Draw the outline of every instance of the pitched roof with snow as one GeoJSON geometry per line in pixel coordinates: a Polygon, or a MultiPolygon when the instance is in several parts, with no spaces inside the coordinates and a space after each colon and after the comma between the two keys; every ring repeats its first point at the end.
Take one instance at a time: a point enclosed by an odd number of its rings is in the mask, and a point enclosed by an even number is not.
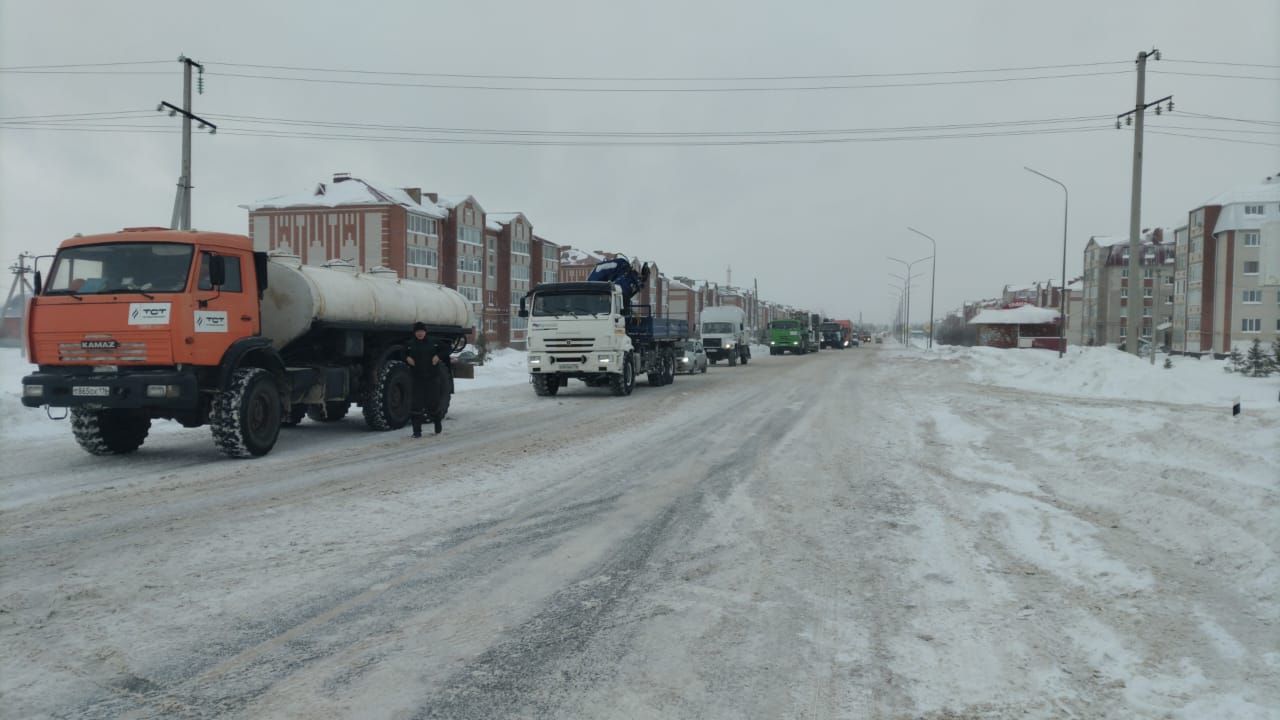
{"type": "Polygon", "coordinates": [[[1059,311],[1027,305],[1018,307],[1005,309],[988,308],[982,310],[970,320],[968,324],[981,325],[1038,325],[1056,322],[1059,316],[1059,311]]]}
{"type": "Polygon", "coordinates": [[[354,177],[328,183],[320,183],[311,191],[278,196],[242,205],[246,210],[279,209],[305,207],[334,207],[358,205],[398,205],[440,220],[446,216],[430,201],[419,203],[405,191],[392,185],[354,177]]]}
{"type": "Polygon", "coordinates": [[[1262,183],[1233,190],[1220,194],[1205,204],[1222,206],[1216,222],[1210,233],[1214,235],[1232,230],[1259,229],[1266,222],[1280,221],[1280,176],[1268,178],[1262,183]],[[1262,214],[1244,214],[1245,207],[1262,205],[1262,214]]]}
{"type": "Polygon", "coordinates": [[[437,204],[441,207],[447,210],[452,210],[458,206],[469,201],[478,207],[483,213],[483,208],[473,195],[449,195],[451,196],[439,195],[437,204]]]}
{"type": "Polygon", "coordinates": [[[561,265],[589,264],[593,265],[599,263],[605,259],[602,255],[595,253],[584,251],[574,247],[564,246],[561,252],[561,265]]]}

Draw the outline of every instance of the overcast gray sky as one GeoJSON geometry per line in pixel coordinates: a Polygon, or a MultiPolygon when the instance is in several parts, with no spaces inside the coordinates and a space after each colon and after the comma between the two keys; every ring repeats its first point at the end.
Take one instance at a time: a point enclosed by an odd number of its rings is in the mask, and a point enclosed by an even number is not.
{"type": "MultiPolygon", "coordinates": [[[[1148,99],[1174,94],[1175,114],[1151,120],[1149,127],[1266,145],[1149,134],[1146,154],[1143,226],[1181,224],[1188,210],[1218,192],[1280,172],[1280,138],[1273,126],[1197,118],[1184,113],[1280,121],[1280,82],[1251,78],[1280,78],[1280,2],[1265,0],[886,2],[476,2],[303,3],[299,2],[22,2],[0,1],[0,67],[173,59],[182,53],[208,63],[205,94],[196,98],[195,112],[304,120],[477,129],[699,132],[890,128],[1100,116],[1091,120],[970,130],[999,136],[885,142],[903,132],[840,136],[878,139],[872,142],[656,147],[579,147],[367,142],[235,136],[254,125],[223,119],[218,136],[195,136],[193,225],[244,233],[247,214],[237,204],[310,187],[337,171],[445,193],[473,193],[489,211],[523,210],[542,237],[588,249],[612,249],[656,260],[667,273],[722,281],[731,263],[735,285],[758,278],[763,297],[837,314],[884,322],[893,312],[886,254],[912,259],[929,255],[928,243],[905,230],[911,224],[938,238],[938,311],[999,292],[1003,285],[1059,276],[1062,198],[1060,189],[1021,170],[1027,164],[1064,181],[1071,190],[1069,275],[1080,274],[1080,253],[1090,235],[1127,233],[1132,137],[1105,118],[1133,107],[1136,52],[1158,46],[1164,57],[1148,76],[1148,99]],[[1014,72],[783,81],[530,81],[304,73],[304,77],[403,83],[627,88],[630,92],[534,92],[347,85],[228,77],[217,73],[287,74],[225,65],[235,63],[426,73],[669,78],[906,73],[1093,63],[1113,64],[1014,72]],[[636,88],[776,87],[922,83],[1079,73],[1086,77],[906,87],[744,92],[635,92],[636,88]],[[1095,127],[1102,131],[1044,135],[1043,129],[1095,127]]],[[[169,222],[180,155],[178,135],[16,129],[0,128],[0,253],[6,264],[21,250],[47,252],[68,235],[169,222]]],[[[0,117],[138,110],[181,99],[180,66],[172,63],[98,68],[108,75],[0,74],[0,117]]],[[[153,114],[130,123],[176,128],[178,122],[153,114]]],[[[917,304],[927,300],[927,276],[918,286],[917,304]]]]}

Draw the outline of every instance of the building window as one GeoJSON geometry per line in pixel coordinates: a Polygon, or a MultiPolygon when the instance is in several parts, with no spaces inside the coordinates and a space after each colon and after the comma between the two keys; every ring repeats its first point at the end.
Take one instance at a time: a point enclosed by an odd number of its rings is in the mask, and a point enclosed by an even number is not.
{"type": "Polygon", "coordinates": [[[1244,246],[1249,247],[1256,247],[1260,246],[1260,232],[1244,232],[1244,246]]]}
{"type": "Polygon", "coordinates": [[[1143,298],[1149,298],[1153,297],[1153,288],[1149,287],[1143,287],[1143,298]]]}
{"type": "Polygon", "coordinates": [[[1248,275],[1255,275],[1259,273],[1259,261],[1244,261],[1243,266],[1243,274],[1248,275]]]}
{"type": "Polygon", "coordinates": [[[513,265],[511,269],[511,276],[513,280],[529,280],[530,274],[528,265],[513,265]]]}
{"type": "Polygon", "coordinates": [[[496,280],[496,256],[491,252],[488,257],[488,277],[492,280],[496,280]]]}
{"type": "Polygon", "coordinates": [[[1264,205],[1258,204],[1260,205],[1245,205],[1244,212],[1245,215],[1262,215],[1264,211],[1263,210],[1264,205]]]}
{"type": "Polygon", "coordinates": [[[408,228],[409,232],[425,235],[433,236],[437,235],[437,222],[435,219],[413,214],[408,214],[408,228]]]}
{"type": "Polygon", "coordinates": [[[1253,304],[1261,303],[1262,299],[1262,291],[1257,289],[1246,289],[1242,291],[1242,302],[1253,304]]]}
{"type": "Polygon", "coordinates": [[[481,231],[478,227],[464,226],[460,226],[458,232],[458,242],[474,245],[483,245],[483,236],[481,231]]]}
{"type": "Polygon", "coordinates": [[[1128,295],[1128,288],[1120,288],[1120,297],[1122,300],[1127,299],[1128,295]]]}
{"type": "Polygon", "coordinates": [[[430,268],[438,268],[438,252],[432,248],[417,246],[409,246],[407,249],[407,265],[430,268]]]}
{"type": "Polygon", "coordinates": [[[523,330],[527,328],[528,318],[519,317],[519,304],[512,304],[510,312],[512,330],[523,330]]]}
{"type": "Polygon", "coordinates": [[[1166,297],[1165,305],[1166,304],[1170,305],[1174,304],[1174,295],[1170,295],[1166,297]]]}
{"type": "Polygon", "coordinates": [[[512,240],[512,250],[513,254],[530,255],[530,250],[528,239],[517,239],[512,240]]]}
{"type": "Polygon", "coordinates": [[[467,286],[461,286],[456,290],[473,303],[479,303],[481,292],[479,288],[467,286]]]}
{"type": "Polygon", "coordinates": [[[1129,270],[1128,267],[1123,267],[1121,270],[1121,278],[1128,278],[1129,274],[1129,270]]]}
{"type": "Polygon", "coordinates": [[[480,273],[482,270],[481,258],[472,256],[474,257],[458,257],[458,270],[464,272],[480,273]]]}
{"type": "Polygon", "coordinates": [[[1244,333],[1257,333],[1261,332],[1261,318],[1243,318],[1241,321],[1241,331],[1244,333]]]}
{"type": "Polygon", "coordinates": [[[1142,310],[1143,310],[1142,315],[1144,317],[1151,317],[1152,313],[1150,307],[1143,307],[1142,310]]]}

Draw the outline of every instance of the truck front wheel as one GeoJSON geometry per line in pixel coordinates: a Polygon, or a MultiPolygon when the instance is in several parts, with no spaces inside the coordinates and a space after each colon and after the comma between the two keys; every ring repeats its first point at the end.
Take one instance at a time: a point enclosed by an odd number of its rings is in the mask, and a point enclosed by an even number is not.
{"type": "Polygon", "coordinates": [[[749,348],[744,347],[741,352],[742,352],[740,362],[744,365],[748,365],[750,358],[750,352],[749,348]]]}
{"type": "Polygon", "coordinates": [[[618,396],[627,396],[631,394],[635,386],[635,375],[632,357],[628,354],[624,360],[621,374],[615,374],[610,376],[610,388],[613,395],[618,396]]]}
{"type": "Polygon", "coordinates": [[[227,456],[237,458],[257,457],[267,454],[276,443],[281,425],[282,405],[278,388],[270,373],[262,368],[242,368],[234,372],[229,388],[216,394],[210,412],[210,423],[215,444],[227,456]]]}
{"type": "Polygon", "coordinates": [[[73,407],[70,412],[71,423],[76,442],[88,453],[100,456],[133,453],[143,444],[151,426],[150,418],[138,412],[116,409],[94,410],[73,407]]]}
{"type": "Polygon", "coordinates": [[[532,374],[531,381],[536,395],[544,397],[555,396],[558,392],[560,385],[558,376],[554,374],[532,374]]]}
{"type": "Polygon", "coordinates": [[[366,423],[371,429],[384,431],[400,429],[408,423],[412,408],[412,378],[408,365],[398,360],[390,360],[379,369],[375,383],[361,407],[366,423]]]}

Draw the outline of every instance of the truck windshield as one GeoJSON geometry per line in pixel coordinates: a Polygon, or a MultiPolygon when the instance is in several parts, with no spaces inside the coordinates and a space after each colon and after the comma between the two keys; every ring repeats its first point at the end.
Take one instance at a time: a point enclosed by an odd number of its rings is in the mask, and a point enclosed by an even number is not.
{"type": "Polygon", "coordinates": [[[582,316],[609,315],[611,310],[611,295],[599,293],[583,293],[581,294],[540,294],[535,297],[531,314],[536,317],[561,316],[567,315],[574,316],[582,316]]]}
{"type": "Polygon", "coordinates": [[[703,324],[703,334],[731,334],[734,332],[732,323],[724,322],[709,322],[703,324]]]}
{"type": "Polygon", "coordinates": [[[798,329],[800,326],[797,321],[776,321],[769,324],[770,329],[776,329],[787,330],[798,329]]]}
{"type": "Polygon", "coordinates": [[[187,284],[193,253],[192,245],[173,243],[115,243],[68,248],[58,252],[50,272],[50,278],[44,291],[45,295],[68,294],[83,295],[119,292],[172,293],[184,291],[187,284]]]}
{"type": "Polygon", "coordinates": [[[838,324],[832,323],[823,323],[820,328],[822,332],[827,333],[833,333],[840,332],[841,328],[838,324]]]}

